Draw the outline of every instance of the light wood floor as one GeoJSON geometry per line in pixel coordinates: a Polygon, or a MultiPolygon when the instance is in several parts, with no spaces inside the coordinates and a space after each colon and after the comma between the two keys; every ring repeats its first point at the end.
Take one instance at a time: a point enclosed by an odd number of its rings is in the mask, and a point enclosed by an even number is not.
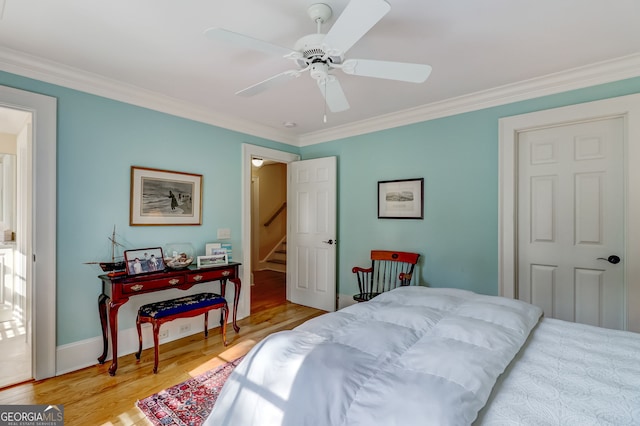
{"type": "Polygon", "coordinates": [[[223,347],[218,328],[210,330],[208,339],[198,334],[160,345],[159,374],[153,374],[153,348],[144,350],[138,363],[132,353],[119,358],[117,374],[112,378],[108,373],[109,362],[38,382],[32,382],[16,386],[0,391],[0,405],[11,404],[64,404],[65,426],[120,425],[150,425],[145,417],[135,406],[135,402],[244,354],[258,341],[272,333],[294,327],[325,312],[319,310],[290,303],[284,300],[283,274],[266,272],[255,275],[252,290],[252,313],[249,317],[239,321],[240,333],[236,334],[231,326],[227,327],[229,346],[223,347]]]}

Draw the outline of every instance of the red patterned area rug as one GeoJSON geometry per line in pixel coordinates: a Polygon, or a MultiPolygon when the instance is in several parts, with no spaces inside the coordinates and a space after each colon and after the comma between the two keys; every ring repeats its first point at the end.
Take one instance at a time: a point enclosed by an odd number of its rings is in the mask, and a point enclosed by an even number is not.
{"type": "Polygon", "coordinates": [[[136,405],[154,425],[163,426],[177,425],[200,426],[209,415],[225,382],[235,367],[239,364],[243,357],[234,360],[186,381],[136,402],[136,405]]]}

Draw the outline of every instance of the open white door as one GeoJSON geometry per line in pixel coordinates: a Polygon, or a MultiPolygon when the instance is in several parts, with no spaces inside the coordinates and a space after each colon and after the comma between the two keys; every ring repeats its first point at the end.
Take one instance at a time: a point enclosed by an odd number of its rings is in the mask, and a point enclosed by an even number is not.
{"type": "Polygon", "coordinates": [[[291,162],[288,168],[288,230],[287,250],[288,254],[287,297],[291,302],[328,311],[336,311],[336,185],[337,161],[335,156],[316,159],[291,162]]]}

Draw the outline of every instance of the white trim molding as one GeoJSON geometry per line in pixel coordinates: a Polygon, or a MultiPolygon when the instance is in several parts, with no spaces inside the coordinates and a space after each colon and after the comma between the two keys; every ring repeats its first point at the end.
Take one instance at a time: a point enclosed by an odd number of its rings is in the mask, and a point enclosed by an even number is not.
{"type": "Polygon", "coordinates": [[[8,48],[0,47],[0,70],[57,85],[153,110],[235,131],[292,145],[297,145],[297,140],[290,135],[277,129],[240,119],[171,97],[122,82],[106,78],[103,76],[67,66],[56,62],[25,54],[8,48]]]}
{"type": "MultiPolygon", "coordinates": [[[[95,354],[100,354],[103,349],[102,335],[68,344],[58,346],[56,352],[57,363],[56,370],[56,375],[61,375],[81,369],[99,365],[95,354]]],[[[204,326],[202,316],[190,318],[183,318],[163,324],[162,330],[168,337],[160,339],[160,345],[192,335],[198,336],[204,340],[203,331],[204,326]]],[[[119,330],[118,339],[118,358],[136,353],[139,345],[137,329],[133,327],[119,330]]],[[[152,326],[143,324],[141,328],[143,339],[143,350],[153,347],[153,337],[152,326]]],[[[99,367],[100,374],[108,374],[107,370],[113,359],[112,346],[109,343],[107,356],[103,367],[99,367]]],[[[216,321],[209,321],[209,334],[220,333],[220,327],[216,321]]],[[[128,362],[135,363],[135,359],[131,356],[128,362]]],[[[231,322],[228,322],[227,328],[231,327],[231,322]]],[[[123,361],[119,361],[119,365],[123,365],[123,361]]],[[[159,367],[162,368],[162,361],[159,367]]],[[[161,346],[160,353],[163,350],[161,346]]]]}
{"type": "Polygon", "coordinates": [[[253,269],[251,259],[251,185],[252,178],[251,173],[251,160],[254,156],[259,157],[265,160],[270,160],[287,164],[291,162],[301,160],[299,155],[258,146],[245,143],[242,146],[242,205],[241,209],[242,219],[242,265],[240,269],[241,279],[244,284],[240,296],[240,300],[238,304],[238,318],[244,318],[250,314],[251,287],[251,272],[253,269]]]}
{"type": "Polygon", "coordinates": [[[636,54],[535,78],[433,103],[402,111],[314,133],[299,136],[299,146],[305,146],[388,129],[483,109],[568,91],[640,76],[640,54],[636,54]]]}
{"type": "Polygon", "coordinates": [[[30,228],[33,233],[27,237],[31,239],[32,250],[25,254],[25,263],[28,270],[26,275],[32,279],[32,296],[31,310],[33,317],[33,374],[36,381],[55,375],[56,331],[56,216],[57,101],[55,98],[12,88],[0,86],[0,106],[24,111],[32,113],[31,164],[32,183],[31,206],[32,215],[30,228]]]}
{"type": "Polygon", "coordinates": [[[567,70],[454,98],[434,102],[413,108],[316,132],[294,135],[290,131],[255,123],[160,94],[51,61],[6,48],[0,47],[0,70],[123,102],[270,140],[301,147],[369,133],[520,101],[640,76],[640,53],[626,56],[567,70]]]}
{"type": "Polygon", "coordinates": [[[585,103],[499,119],[499,194],[498,217],[499,295],[515,299],[517,295],[517,231],[517,149],[518,133],[527,130],[566,123],[609,117],[623,117],[625,121],[625,189],[626,207],[624,228],[626,237],[623,263],[625,271],[625,277],[627,308],[627,329],[640,333],[640,308],[636,305],[640,297],[640,262],[634,261],[640,258],[640,221],[636,220],[640,215],[640,147],[640,93],[603,100],[585,103]]]}

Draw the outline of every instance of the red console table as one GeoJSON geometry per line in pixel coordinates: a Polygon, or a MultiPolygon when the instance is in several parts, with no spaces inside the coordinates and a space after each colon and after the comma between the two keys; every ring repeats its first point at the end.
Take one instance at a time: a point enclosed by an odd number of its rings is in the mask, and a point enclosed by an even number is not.
{"type": "Polygon", "coordinates": [[[112,363],[108,371],[111,376],[115,375],[117,369],[118,327],[117,317],[119,308],[127,302],[131,296],[176,288],[184,290],[188,289],[195,285],[215,281],[221,281],[221,295],[225,297],[226,283],[229,279],[235,286],[235,291],[233,305],[233,327],[235,331],[240,332],[236,322],[237,308],[241,287],[241,281],[239,277],[239,267],[241,263],[232,263],[225,265],[197,269],[192,267],[180,270],[170,270],[162,272],[133,276],[124,275],[120,276],[99,275],[102,285],[102,293],[99,297],[98,304],[103,336],[103,354],[97,359],[101,365],[105,362],[108,350],[108,337],[111,336],[112,348],[112,363]]]}

